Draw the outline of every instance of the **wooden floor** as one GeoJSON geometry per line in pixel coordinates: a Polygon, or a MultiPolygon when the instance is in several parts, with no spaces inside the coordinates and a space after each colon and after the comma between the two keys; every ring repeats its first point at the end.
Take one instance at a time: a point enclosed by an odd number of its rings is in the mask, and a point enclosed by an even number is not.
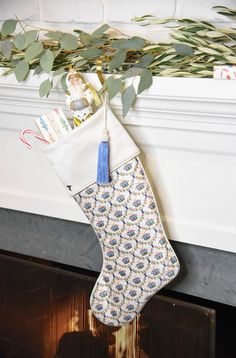
{"type": "Polygon", "coordinates": [[[92,314],[89,305],[89,297],[95,281],[96,277],[73,272],[68,268],[63,270],[44,263],[36,264],[32,262],[0,255],[0,280],[1,284],[0,303],[0,358],[94,358],[98,357],[103,358],[109,357],[120,358],[210,358],[214,358],[215,336],[215,310],[161,295],[157,295],[149,301],[139,317],[132,323],[118,329],[108,327],[98,322],[92,314]]]}

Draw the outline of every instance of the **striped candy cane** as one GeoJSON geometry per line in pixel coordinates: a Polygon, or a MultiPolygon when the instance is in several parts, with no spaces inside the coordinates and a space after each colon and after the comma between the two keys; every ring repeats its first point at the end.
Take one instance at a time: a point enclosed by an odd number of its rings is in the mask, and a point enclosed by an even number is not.
{"type": "Polygon", "coordinates": [[[49,142],[40,135],[34,132],[33,130],[29,129],[24,129],[26,130],[22,130],[22,132],[20,134],[20,140],[26,145],[28,149],[32,149],[32,146],[24,137],[25,134],[29,134],[33,135],[33,136],[41,141],[46,144],[50,144],[50,142],[49,142]]]}

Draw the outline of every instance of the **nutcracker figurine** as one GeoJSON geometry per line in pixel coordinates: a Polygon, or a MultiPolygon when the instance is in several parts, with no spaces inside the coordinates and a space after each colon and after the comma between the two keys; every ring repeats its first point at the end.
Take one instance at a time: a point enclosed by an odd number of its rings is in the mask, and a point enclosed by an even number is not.
{"type": "Polygon", "coordinates": [[[67,85],[66,98],[66,103],[72,112],[73,114],[73,121],[75,126],[77,126],[88,118],[93,114],[92,103],[94,99],[93,93],[89,90],[88,86],[84,82],[82,77],[76,70],[70,70],[67,76],[66,81],[67,85]]]}

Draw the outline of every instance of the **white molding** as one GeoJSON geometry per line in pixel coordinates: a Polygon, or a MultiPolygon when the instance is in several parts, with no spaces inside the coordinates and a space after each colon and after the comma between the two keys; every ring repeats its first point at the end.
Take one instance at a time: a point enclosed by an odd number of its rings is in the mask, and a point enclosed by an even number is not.
{"type": "Polygon", "coordinates": [[[1,188],[0,193],[1,203],[1,207],[9,209],[32,213],[47,216],[52,216],[61,219],[76,221],[85,223],[89,223],[87,219],[81,210],[77,208],[76,203],[74,206],[72,201],[70,197],[68,200],[65,198],[58,198],[40,195],[38,193],[30,192],[32,193],[26,192],[17,191],[1,188]],[[56,213],[55,212],[55,206],[57,206],[56,213]]]}
{"type": "MultiPolygon", "coordinates": [[[[119,97],[112,101],[112,107],[142,150],[144,163],[155,191],[159,194],[162,215],[168,230],[170,238],[183,242],[236,252],[236,217],[235,213],[236,149],[236,81],[218,81],[209,79],[161,78],[156,77],[151,88],[138,97],[136,104],[125,119],[121,119],[121,106],[119,97]]],[[[38,94],[38,86],[44,80],[45,76],[30,77],[24,84],[18,84],[12,75],[0,79],[0,148],[1,152],[0,203],[1,207],[82,222],[88,221],[73,200],[67,194],[41,151],[41,144],[34,142],[34,150],[28,151],[18,139],[19,131],[24,128],[35,128],[33,119],[51,108],[60,106],[69,114],[64,103],[64,93],[57,87],[53,90],[48,99],[41,99],[38,94]]],[[[96,74],[87,74],[86,77],[98,88],[99,84],[96,74]]]]}
{"type": "Polygon", "coordinates": [[[196,245],[196,241],[193,239],[191,239],[193,230],[195,233],[195,237],[198,237],[197,245],[209,247],[220,250],[226,250],[225,243],[222,237],[226,238],[228,246],[229,244],[231,249],[226,251],[236,252],[236,248],[235,229],[231,227],[225,227],[222,225],[203,224],[200,222],[194,222],[188,221],[186,222],[180,219],[176,218],[172,218],[167,216],[168,217],[162,217],[163,222],[169,227],[169,232],[171,237],[180,242],[186,242],[184,238],[189,237],[188,243],[194,244],[196,245]],[[206,236],[207,238],[207,243],[206,240],[206,236]]]}

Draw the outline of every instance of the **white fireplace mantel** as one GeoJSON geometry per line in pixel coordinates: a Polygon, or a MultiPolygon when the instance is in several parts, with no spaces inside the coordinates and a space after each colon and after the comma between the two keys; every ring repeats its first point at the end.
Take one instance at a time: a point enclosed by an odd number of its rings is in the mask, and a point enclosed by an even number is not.
{"type": "MultiPolygon", "coordinates": [[[[112,100],[112,105],[115,112],[122,121],[142,151],[142,158],[147,169],[159,202],[161,213],[170,238],[179,241],[229,251],[236,252],[236,99],[236,81],[220,81],[208,79],[163,78],[156,77],[151,88],[139,96],[134,109],[130,111],[126,119],[121,119],[120,98],[112,100]]],[[[82,222],[88,222],[76,204],[68,195],[41,151],[43,144],[31,139],[34,149],[28,150],[19,140],[19,132],[25,128],[35,129],[34,118],[60,105],[67,112],[62,91],[57,86],[51,93],[48,99],[41,99],[38,94],[38,86],[47,76],[31,77],[23,84],[18,84],[12,75],[0,79],[0,163],[1,167],[0,184],[0,207],[82,222]]],[[[95,74],[88,74],[87,78],[98,87],[98,80],[95,74]]]]}

